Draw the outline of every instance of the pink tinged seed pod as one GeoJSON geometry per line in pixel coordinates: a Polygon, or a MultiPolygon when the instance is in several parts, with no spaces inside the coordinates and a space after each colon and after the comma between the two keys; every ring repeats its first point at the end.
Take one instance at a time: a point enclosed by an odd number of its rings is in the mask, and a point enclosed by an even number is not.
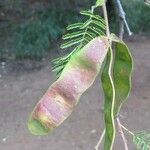
{"type": "Polygon", "coordinates": [[[93,83],[98,73],[99,73],[100,67],[107,53],[109,44],[108,39],[104,38],[97,37],[90,42],[83,48],[78,52],[73,55],[70,60],[65,67],[61,75],[57,81],[53,83],[38,103],[35,107],[29,119],[28,127],[31,132],[32,133],[36,135],[42,135],[46,134],[51,131],[56,127],[60,125],[71,113],[72,112],[75,105],[77,104],[80,97],[93,83]]]}

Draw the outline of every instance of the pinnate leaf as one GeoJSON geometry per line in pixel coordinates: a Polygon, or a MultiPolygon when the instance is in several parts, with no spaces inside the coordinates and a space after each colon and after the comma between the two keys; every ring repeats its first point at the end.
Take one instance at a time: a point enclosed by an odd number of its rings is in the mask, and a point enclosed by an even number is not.
{"type": "Polygon", "coordinates": [[[137,147],[137,149],[144,150],[150,150],[150,132],[144,131],[136,133],[133,135],[133,141],[134,143],[137,147]]]}

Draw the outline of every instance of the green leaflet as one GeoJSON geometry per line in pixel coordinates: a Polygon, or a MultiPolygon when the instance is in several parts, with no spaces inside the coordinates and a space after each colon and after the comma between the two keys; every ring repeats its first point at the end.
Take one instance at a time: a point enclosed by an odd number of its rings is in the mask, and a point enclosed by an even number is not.
{"type": "Polygon", "coordinates": [[[150,132],[144,131],[136,133],[133,135],[133,141],[135,145],[136,145],[138,149],[143,150],[149,150],[150,148],[150,132]]]}
{"type": "Polygon", "coordinates": [[[105,135],[104,150],[112,150],[113,142],[114,144],[115,133],[114,116],[113,117],[114,103],[115,94],[114,87],[111,75],[112,62],[113,54],[111,49],[109,49],[109,51],[107,55],[105,66],[104,66],[101,79],[102,81],[102,85],[104,93],[105,100],[104,105],[104,111],[105,127],[105,135]]]}
{"type": "Polygon", "coordinates": [[[87,28],[95,34],[97,34],[101,36],[101,35],[105,35],[105,33],[97,28],[96,29],[94,26],[87,28]]]}
{"type": "Polygon", "coordinates": [[[65,39],[69,39],[73,38],[78,37],[84,34],[84,32],[82,31],[78,31],[76,32],[70,33],[63,36],[62,38],[65,40],[65,39]]]}
{"type": "Polygon", "coordinates": [[[97,8],[98,6],[102,6],[105,2],[105,0],[97,0],[96,3],[97,8]]]}
{"type": "Polygon", "coordinates": [[[118,113],[121,107],[121,106],[128,96],[130,92],[131,88],[131,77],[132,73],[133,63],[132,59],[131,54],[126,44],[118,38],[116,36],[112,35],[112,41],[116,42],[115,43],[115,56],[114,60],[113,75],[114,84],[116,93],[114,109],[114,115],[115,117],[118,113]]]}
{"type": "Polygon", "coordinates": [[[67,30],[72,30],[77,28],[81,28],[82,27],[84,23],[76,23],[69,25],[67,28],[67,30]]]}
{"type": "Polygon", "coordinates": [[[70,47],[79,43],[83,41],[83,38],[79,37],[81,38],[77,38],[69,41],[62,44],[61,45],[60,47],[63,49],[70,47]]]}
{"type": "Polygon", "coordinates": [[[91,11],[92,10],[88,11],[81,11],[80,14],[88,16],[99,21],[105,26],[106,25],[105,21],[101,16],[93,14],[91,11]]]}

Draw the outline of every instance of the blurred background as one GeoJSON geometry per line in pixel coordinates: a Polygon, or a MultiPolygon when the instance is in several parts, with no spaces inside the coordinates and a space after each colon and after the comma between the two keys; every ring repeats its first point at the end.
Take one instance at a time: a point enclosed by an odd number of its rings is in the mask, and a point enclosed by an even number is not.
{"type": "MultiPolygon", "coordinates": [[[[79,13],[82,10],[89,9],[91,5],[95,3],[95,0],[23,0],[0,0],[0,150],[36,150],[57,150],[61,149],[68,150],[93,150],[102,131],[103,125],[102,111],[103,99],[102,91],[99,85],[99,80],[97,79],[93,86],[82,96],[80,104],[69,119],[51,135],[44,137],[36,137],[31,135],[27,129],[27,119],[33,107],[51,83],[55,82],[55,74],[51,72],[51,60],[56,57],[61,56],[64,52],[59,48],[62,34],[66,32],[65,28],[68,24],[76,22],[83,19],[79,13]]],[[[142,0],[121,0],[126,13],[127,20],[131,29],[134,34],[131,38],[125,35],[125,40],[129,46],[133,55],[135,66],[133,77],[133,86],[131,95],[128,102],[123,108],[121,113],[122,117],[121,119],[128,128],[134,131],[146,129],[150,130],[149,126],[150,122],[150,81],[150,17],[150,7],[146,6],[142,0]]],[[[107,5],[108,7],[111,30],[112,31],[117,33],[117,20],[114,14],[112,2],[109,0],[107,5]]],[[[122,143],[118,135],[114,150],[123,150],[122,143]]],[[[132,143],[131,137],[129,135],[129,148],[132,150],[136,149],[132,143]]]]}

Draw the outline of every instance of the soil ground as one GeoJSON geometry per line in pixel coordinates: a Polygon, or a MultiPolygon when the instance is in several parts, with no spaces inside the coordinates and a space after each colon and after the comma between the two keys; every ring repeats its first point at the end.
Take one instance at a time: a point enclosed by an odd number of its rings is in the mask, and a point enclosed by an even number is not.
{"type": "MultiPolygon", "coordinates": [[[[37,69],[33,69],[29,61],[28,65],[27,70],[16,71],[15,67],[9,71],[5,70],[5,64],[1,62],[0,89],[0,150],[94,150],[94,146],[95,146],[103,129],[103,119],[102,115],[103,99],[103,95],[99,84],[100,75],[97,79],[92,87],[85,92],[81,98],[79,105],[76,108],[69,119],[68,119],[57,129],[50,135],[46,136],[34,136],[30,134],[27,128],[27,123],[28,117],[32,109],[49,86],[55,79],[55,75],[51,72],[51,68],[49,63],[46,59],[40,68],[37,64],[37,69]]],[[[150,130],[150,38],[138,38],[128,41],[128,44],[132,51],[134,59],[134,65],[133,84],[132,91],[128,100],[123,107],[121,112],[121,116],[120,120],[127,128],[133,131],[146,130],[150,130]]],[[[118,135],[115,143],[114,150],[124,150],[122,141],[118,135]]],[[[127,135],[128,140],[129,150],[134,150],[136,149],[132,143],[132,137],[127,135]]]]}

